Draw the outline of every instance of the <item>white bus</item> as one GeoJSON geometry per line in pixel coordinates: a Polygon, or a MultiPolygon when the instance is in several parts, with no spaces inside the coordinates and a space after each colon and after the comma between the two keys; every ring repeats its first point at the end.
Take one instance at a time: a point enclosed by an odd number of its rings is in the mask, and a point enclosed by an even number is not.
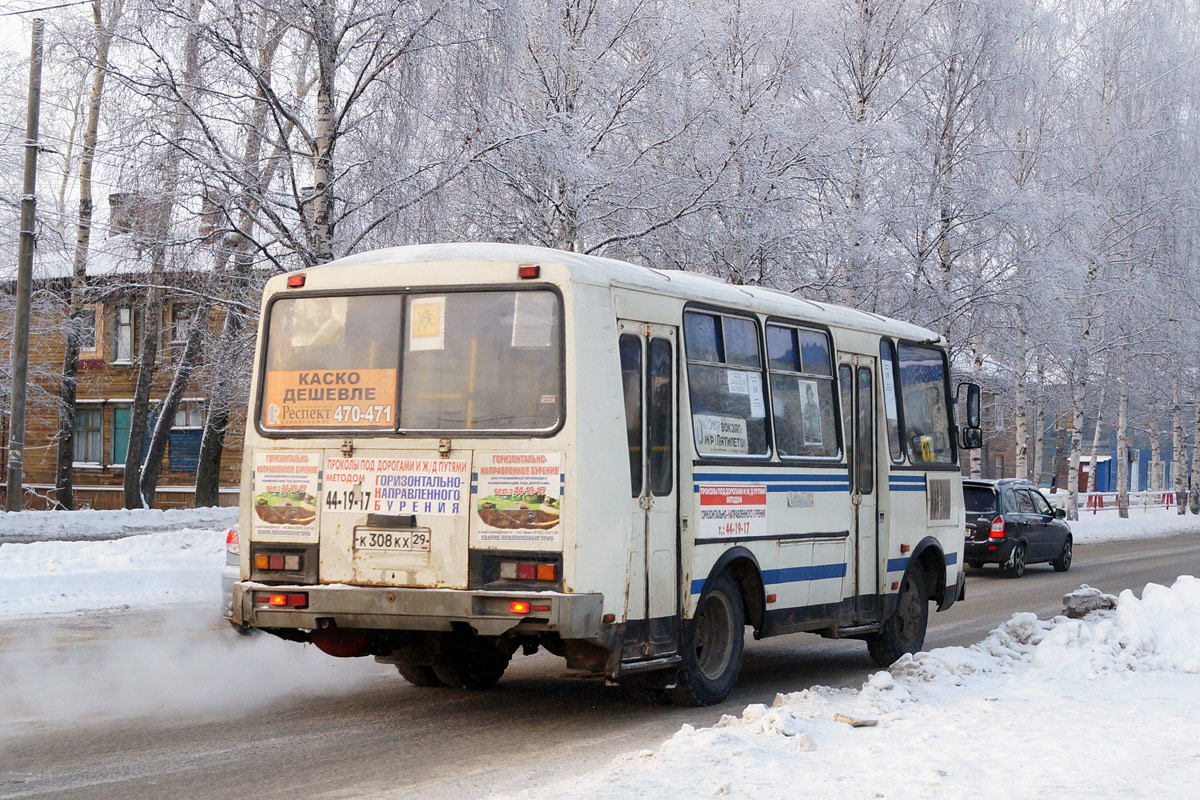
{"type": "Polygon", "coordinates": [[[939,335],[920,327],[763,288],[555,250],[499,244],[449,244],[376,250],[270,280],[265,289],[242,476],[241,575],[233,594],[233,623],[314,644],[334,656],[375,656],[415,684],[484,688],[497,682],[515,652],[545,649],[610,680],[666,689],[676,703],[709,704],[726,698],[740,669],[746,625],[759,637],[802,631],[863,640],[883,665],[922,647],[931,601],[942,611],[963,596],[964,517],[958,451],[978,444],[978,387],[967,385],[967,427],[956,427],[947,355],[939,335]]]}

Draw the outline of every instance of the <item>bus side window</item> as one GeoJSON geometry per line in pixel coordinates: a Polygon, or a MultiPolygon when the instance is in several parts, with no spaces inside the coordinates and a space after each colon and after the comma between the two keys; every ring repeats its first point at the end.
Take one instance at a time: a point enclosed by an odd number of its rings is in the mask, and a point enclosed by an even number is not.
{"type": "Polygon", "coordinates": [[[874,395],[871,371],[864,367],[858,367],[856,430],[856,470],[855,468],[857,492],[862,495],[868,495],[874,492],[874,412],[873,403],[874,395]]]}
{"type": "Polygon", "coordinates": [[[684,315],[684,333],[687,358],[687,378],[696,448],[700,456],[768,456],[770,451],[766,415],[765,384],[757,321],[749,317],[687,311],[684,315]]]}
{"type": "Polygon", "coordinates": [[[648,416],[649,476],[651,492],[657,496],[669,495],[673,491],[674,434],[673,427],[674,371],[671,341],[664,338],[652,338],[649,345],[648,416]]]}
{"type": "Polygon", "coordinates": [[[631,475],[631,497],[641,496],[643,476],[642,435],[642,346],[640,337],[630,334],[622,334],[619,339],[619,347],[624,398],[629,460],[631,475]]]}
{"type": "Polygon", "coordinates": [[[852,391],[853,385],[852,369],[850,365],[840,365],[839,374],[841,409],[843,424],[843,440],[846,453],[848,466],[853,469],[854,453],[852,433],[853,403],[852,391]]]}

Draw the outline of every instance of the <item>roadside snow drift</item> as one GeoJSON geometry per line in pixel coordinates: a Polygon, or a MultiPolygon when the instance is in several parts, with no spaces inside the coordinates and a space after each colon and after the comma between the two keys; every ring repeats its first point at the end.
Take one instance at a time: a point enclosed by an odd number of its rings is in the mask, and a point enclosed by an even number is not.
{"type": "Polygon", "coordinates": [[[186,529],[133,536],[109,541],[48,541],[0,545],[0,617],[52,612],[95,610],[124,605],[159,607],[179,603],[202,603],[220,609],[220,571],[225,559],[223,531],[186,529]]]}
{"type": "Polygon", "coordinates": [[[1082,619],[1038,620],[1032,613],[1017,614],[975,646],[938,649],[906,658],[869,678],[860,691],[819,688],[777,696],[772,706],[749,705],[740,717],[724,716],[714,727],[698,730],[686,725],[660,748],[621,756],[605,769],[522,793],[519,797],[574,799],[652,797],[805,798],[1099,798],[1192,798],[1200,781],[1200,580],[1184,576],[1171,587],[1147,584],[1140,600],[1128,590],[1119,596],[1115,610],[1094,612],[1082,619]]]}

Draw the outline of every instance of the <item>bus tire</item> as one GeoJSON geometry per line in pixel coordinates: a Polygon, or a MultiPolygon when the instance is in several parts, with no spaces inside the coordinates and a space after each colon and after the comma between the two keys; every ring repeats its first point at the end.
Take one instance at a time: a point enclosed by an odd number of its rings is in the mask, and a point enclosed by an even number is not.
{"type": "Polygon", "coordinates": [[[490,650],[464,649],[454,650],[439,656],[435,659],[431,669],[439,681],[449,687],[475,690],[492,688],[504,673],[511,658],[511,654],[498,648],[490,650]]]}
{"type": "Polygon", "coordinates": [[[700,598],[695,616],[685,624],[681,655],[675,687],[668,690],[669,699],[678,706],[705,706],[721,702],[729,695],[737,679],[744,647],[745,612],[742,597],[737,584],[728,572],[722,572],[709,581],[700,598]]]}
{"type": "Polygon", "coordinates": [[[923,573],[920,569],[909,569],[902,580],[895,613],[884,623],[879,633],[866,637],[869,654],[877,665],[887,667],[905,654],[912,654],[920,651],[923,646],[929,614],[929,598],[923,573]]]}
{"type": "Polygon", "coordinates": [[[405,663],[396,663],[397,672],[408,682],[419,687],[438,687],[444,685],[436,675],[432,667],[405,663]]]}

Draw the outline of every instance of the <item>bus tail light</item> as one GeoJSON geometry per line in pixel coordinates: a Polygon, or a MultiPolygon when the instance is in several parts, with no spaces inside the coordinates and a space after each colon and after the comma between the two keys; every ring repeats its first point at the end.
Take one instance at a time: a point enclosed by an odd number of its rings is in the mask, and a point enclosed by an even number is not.
{"type": "Polygon", "coordinates": [[[557,580],[558,575],[557,564],[552,563],[501,561],[499,567],[499,578],[506,580],[540,581],[551,582],[557,580]]]}
{"type": "Polygon", "coordinates": [[[530,603],[526,601],[512,601],[509,605],[510,613],[524,615],[530,613],[530,603]]]}
{"type": "Polygon", "coordinates": [[[997,516],[991,525],[990,529],[989,538],[1004,538],[1005,534],[1005,522],[1002,516],[997,516]]]}
{"type": "Polygon", "coordinates": [[[300,572],[303,567],[303,556],[299,554],[271,553],[255,553],[253,560],[254,569],[264,571],[279,571],[300,572]]]}
{"type": "Polygon", "coordinates": [[[255,593],[254,598],[255,605],[266,605],[278,608],[293,608],[297,609],[308,608],[307,593],[255,593]]]}

